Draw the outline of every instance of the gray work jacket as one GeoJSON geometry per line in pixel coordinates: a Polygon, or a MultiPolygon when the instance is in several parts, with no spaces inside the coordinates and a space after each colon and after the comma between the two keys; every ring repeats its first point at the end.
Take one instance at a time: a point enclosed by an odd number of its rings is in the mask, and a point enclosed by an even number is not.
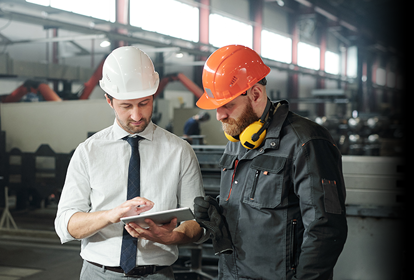
{"type": "Polygon", "coordinates": [[[345,211],[345,189],[342,171],[341,155],[332,138],[326,129],[311,121],[289,111],[288,101],[281,101],[281,105],[277,110],[261,147],[253,150],[246,149],[239,143],[229,142],[220,161],[221,175],[219,202],[227,222],[234,247],[234,253],[230,255],[221,255],[219,265],[219,279],[330,279],[335,263],[343,248],[347,235],[347,225],[345,211]]]}

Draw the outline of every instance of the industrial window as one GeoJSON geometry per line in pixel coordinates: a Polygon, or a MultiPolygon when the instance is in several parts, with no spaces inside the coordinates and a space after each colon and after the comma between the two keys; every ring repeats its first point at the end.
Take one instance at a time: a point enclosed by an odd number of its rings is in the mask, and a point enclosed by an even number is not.
{"type": "Polygon", "coordinates": [[[311,68],[309,69],[319,70],[320,68],[320,48],[316,47],[302,42],[298,42],[298,65],[305,68],[311,68]]]}
{"type": "Polygon", "coordinates": [[[209,19],[209,43],[217,47],[221,47],[232,44],[238,44],[246,46],[252,48],[252,26],[242,22],[235,20],[216,14],[210,14],[209,19]]]}
{"type": "Polygon", "coordinates": [[[333,52],[327,51],[325,53],[325,72],[336,75],[338,75],[340,71],[340,58],[339,54],[333,52]]]}
{"type": "Polygon", "coordinates": [[[130,3],[130,24],[134,26],[141,27],[142,29],[155,32],[190,41],[199,42],[199,9],[195,7],[173,0],[132,0],[130,3]]]}
{"type": "Polygon", "coordinates": [[[357,56],[358,58],[357,48],[356,46],[352,46],[347,49],[347,68],[346,66],[347,72],[346,74],[348,77],[355,78],[357,77],[357,56]]]}
{"type": "Polygon", "coordinates": [[[286,63],[292,63],[292,39],[266,30],[262,30],[261,35],[261,56],[274,60],[286,63]]]}
{"type": "Polygon", "coordinates": [[[82,0],[73,0],[69,1],[65,0],[25,0],[28,2],[40,5],[49,6],[54,8],[63,10],[96,18],[108,21],[115,22],[115,0],[90,0],[86,1],[82,0]]]}

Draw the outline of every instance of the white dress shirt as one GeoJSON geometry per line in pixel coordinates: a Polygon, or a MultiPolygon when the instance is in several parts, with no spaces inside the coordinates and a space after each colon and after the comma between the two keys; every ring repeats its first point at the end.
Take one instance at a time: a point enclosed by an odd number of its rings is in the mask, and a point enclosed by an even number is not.
{"type": "MultiPolygon", "coordinates": [[[[128,169],[131,152],[131,146],[123,138],[129,134],[120,127],[116,121],[113,125],[96,133],[78,146],[74,153],[69,165],[65,183],[59,203],[55,225],[56,231],[62,243],[75,240],[67,230],[69,220],[75,212],[92,212],[112,209],[126,201],[127,192],[128,169]]],[[[180,138],[150,122],[146,129],[137,135],[145,138],[139,141],[140,166],[140,196],[148,199],[154,202],[154,207],[146,213],[154,212],[182,207],[189,207],[193,210],[193,201],[196,196],[204,196],[204,192],[199,164],[194,152],[189,144],[180,138]]],[[[83,259],[107,266],[119,266],[122,240],[123,223],[119,222],[105,227],[93,235],[81,240],[81,255],[83,259]]],[[[137,265],[172,265],[178,257],[178,251],[177,246],[165,245],[142,239],[138,239],[137,265]]]]}

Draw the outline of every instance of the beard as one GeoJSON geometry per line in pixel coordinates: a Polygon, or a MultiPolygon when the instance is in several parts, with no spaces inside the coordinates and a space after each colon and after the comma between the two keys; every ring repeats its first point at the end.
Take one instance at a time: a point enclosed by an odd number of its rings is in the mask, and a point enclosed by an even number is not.
{"type": "Polygon", "coordinates": [[[232,137],[237,136],[246,128],[251,124],[259,119],[259,117],[254,113],[253,108],[251,104],[251,102],[248,102],[244,111],[241,117],[237,119],[229,118],[228,118],[221,120],[222,124],[223,131],[229,135],[234,136],[232,137]]]}
{"type": "Polygon", "coordinates": [[[134,120],[130,119],[129,119],[125,122],[122,121],[119,117],[115,111],[115,113],[118,124],[126,131],[131,134],[134,134],[139,133],[145,130],[145,129],[148,125],[151,119],[151,115],[148,119],[145,118],[143,118],[139,121],[142,122],[138,125],[134,125],[131,123],[135,122],[134,120]]]}

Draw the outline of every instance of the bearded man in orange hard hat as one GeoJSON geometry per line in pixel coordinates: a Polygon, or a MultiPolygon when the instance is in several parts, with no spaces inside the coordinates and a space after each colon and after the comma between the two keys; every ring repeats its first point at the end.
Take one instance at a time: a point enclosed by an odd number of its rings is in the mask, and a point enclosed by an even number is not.
{"type": "Polygon", "coordinates": [[[146,277],[144,279],[175,279],[171,266],[178,258],[177,244],[194,242],[201,238],[203,230],[196,221],[182,222],[178,227],[176,218],[165,224],[159,225],[147,219],[148,229],[131,222],[125,225],[121,222],[121,218],[140,214],[145,211],[154,212],[182,207],[192,207],[194,198],[204,193],[199,165],[196,157],[190,145],[180,138],[155,125],[151,120],[154,94],[158,88],[159,78],[150,57],[138,48],[129,46],[116,49],[105,59],[100,87],[106,92],[106,101],[116,114],[114,124],[98,132],[79,145],[75,151],[68,168],[65,184],[59,203],[55,225],[56,231],[63,243],[73,240],[81,240],[81,256],[84,260],[80,279],[125,279],[146,277]]]}
{"type": "Polygon", "coordinates": [[[266,93],[267,76],[270,70],[254,50],[240,45],[230,45],[218,49],[206,61],[203,72],[204,95],[197,101],[197,106],[203,109],[216,109],[216,119],[221,122],[225,134],[229,141],[220,162],[221,172],[220,193],[216,200],[210,197],[197,197],[194,202],[196,220],[210,232],[215,251],[219,256],[219,279],[332,279],[333,269],[346,241],[347,233],[347,224],[345,212],[345,190],[340,153],[328,131],[317,124],[290,111],[288,101],[271,102],[266,93]]]}

